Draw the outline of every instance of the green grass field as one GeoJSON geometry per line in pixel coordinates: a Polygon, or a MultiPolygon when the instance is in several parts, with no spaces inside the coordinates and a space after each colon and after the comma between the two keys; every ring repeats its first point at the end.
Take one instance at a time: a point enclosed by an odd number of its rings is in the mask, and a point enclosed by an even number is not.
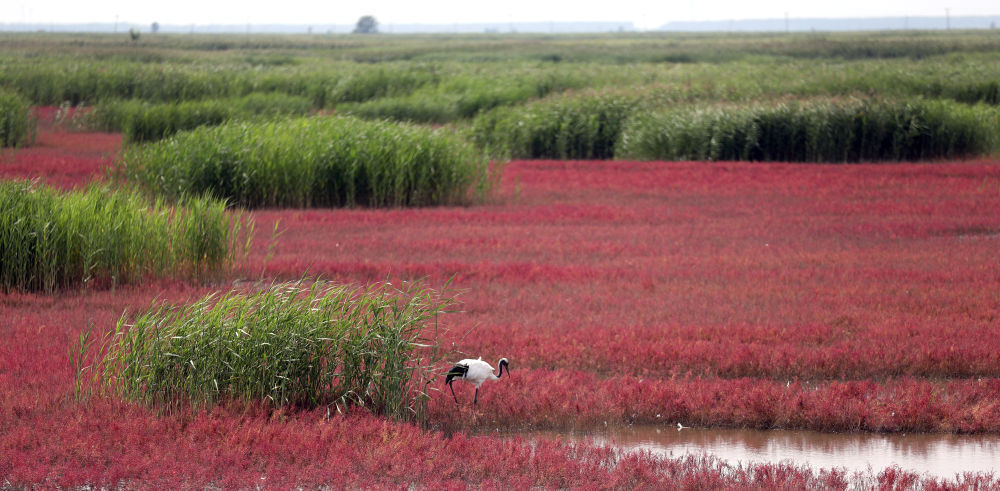
{"type": "MultiPolygon", "coordinates": [[[[0,38],[11,48],[0,54],[0,88],[35,105],[85,106],[76,123],[92,128],[123,131],[128,142],[152,141],[184,131],[240,120],[262,123],[308,113],[441,126],[472,143],[478,152],[459,151],[470,167],[484,153],[499,161],[507,158],[773,160],[819,162],[897,161],[973,157],[998,153],[997,106],[1000,102],[1000,37],[991,31],[714,34],[636,33],[577,35],[250,35],[149,35],[137,40],[106,34],[4,34],[0,38]],[[834,132],[846,139],[828,141],[823,132],[834,132]]],[[[436,200],[400,198],[372,201],[335,198],[312,200],[289,194],[254,202],[304,206],[428,204],[436,200]]],[[[297,193],[314,185],[303,181],[290,185],[297,193]]],[[[398,160],[415,155],[400,146],[398,160]]],[[[427,187],[414,193],[421,196],[439,193],[427,187]]],[[[220,180],[205,189],[222,189],[228,185],[220,180]]]]}

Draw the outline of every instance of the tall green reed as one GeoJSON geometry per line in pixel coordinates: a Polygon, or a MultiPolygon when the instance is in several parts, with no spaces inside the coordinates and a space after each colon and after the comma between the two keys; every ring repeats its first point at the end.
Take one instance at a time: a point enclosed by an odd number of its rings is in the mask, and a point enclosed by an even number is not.
{"type": "Polygon", "coordinates": [[[224,272],[246,251],[252,230],[252,221],[238,213],[227,212],[224,202],[208,198],[186,197],[171,207],[162,200],[151,201],[138,192],[92,187],[85,191],[62,193],[28,181],[1,181],[0,186],[0,287],[5,290],[48,291],[80,285],[136,282],[147,276],[179,276],[208,277],[224,272]]]}
{"type": "Polygon", "coordinates": [[[28,101],[18,93],[0,88],[0,147],[18,147],[32,142],[35,134],[35,121],[31,114],[30,105],[28,101]]]}
{"type": "Polygon", "coordinates": [[[413,282],[397,287],[387,283],[360,288],[317,281],[310,285],[301,281],[275,284],[260,291],[211,294],[187,306],[155,306],[134,316],[125,313],[111,330],[90,342],[83,334],[75,357],[78,392],[92,391],[169,409],[188,406],[196,408],[225,401],[264,402],[275,407],[362,406],[374,412],[403,420],[425,421],[430,382],[436,377],[443,354],[440,348],[438,316],[453,306],[454,300],[413,282]]]}
{"type": "Polygon", "coordinates": [[[306,67],[282,67],[262,68],[211,58],[198,62],[188,59],[176,60],[172,63],[147,63],[116,59],[104,59],[101,54],[73,57],[49,53],[42,56],[5,58],[0,52],[0,71],[3,75],[0,85],[16,90],[35,104],[52,105],[67,103],[71,105],[92,105],[108,99],[134,99],[161,103],[239,97],[258,92],[277,92],[309,98],[314,105],[321,107],[332,84],[338,80],[336,69],[328,66],[317,69],[306,67]]]}
{"type": "Polygon", "coordinates": [[[305,97],[276,93],[254,93],[243,97],[166,103],[153,103],[135,99],[125,100],[112,99],[103,101],[95,105],[93,110],[83,116],[80,123],[92,129],[122,132],[125,142],[137,143],[155,141],[179,132],[203,126],[217,125],[233,119],[249,120],[308,114],[312,108],[311,102],[305,97]]]}
{"type": "Polygon", "coordinates": [[[572,81],[573,88],[632,87],[658,83],[688,86],[708,100],[753,99],[756,94],[843,95],[868,92],[897,97],[953,98],[962,102],[997,102],[997,66],[994,62],[1000,43],[986,31],[919,32],[867,33],[695,33],[474,36],[397,36],[360,40],[331,37],[215,36],[145,40],[142,45],[125,48],[111,37],[99,35],[7,34],[13,48],[0,53],[0,85],[16,90],[36,104],[90,105],[106,99],[138,99],[163,102],[235,97],[255,92],[278,92],[310,98],[316,108],[388,98],[398,99],[391,107],[365,107],[366,115],[383,109],[405,112],[408,96],[423,91],[428,99],[409,101],[414,108],[427,108],[435,93],[450,98],[468,98],[472,107],[509,99],[511,94],[489,94],[495,82],[503,93],[519,80],[531,86],[536,75],[572,81]],[[461,87],[469,79],[482,88],[461,87]]]}
{"type": "Polygon", "coordinates": [[[582,85],[582,76],[567,70],[552,70],[536,67],[506,68],[501,74],[496,70],[500,67],[484,67],[480,70],[454,70],[438,83],[424,85],[405,95],[377,98],[354,104],[338,104],[336,110],[368,119],[390,119],[401,121],[444,123],[471,118],[482,112],[496,107],[514,105],[582,85]]]}
{"type": "Polygon", "coordinates": [[[824,162],[911,161],[969,157],[997,151],[998,112],[994,107],[982,105],[972,106],[948,101],[916,99],[905,101],[886,101],[865,99],[780,103],[771,105],[688,107],[637,115],[626,127],[616,154],[618,158],[674,160],[724,160],[824,162]]]}
{"type": "Polygon", "coordinates": [[[564,96],[555,97],[521,107],[501,107],[483,114],[474,120],[470,130],[472,141],[492,154],[521,158],[592,159],[606,159],[614,157],[614,150],[625,122],[637,107],[639,99],[610,92],[605,94],[564,96]]]}
{"type": "Polygon", "coordinates": [[[339,79],[336,85],[331,88],[326,100],[334,102],[360,102],[377,98],[405,95],[426,84],[436,83],[438,75],[432,67],[405,65],[388,66],[374,66],[368,69],[358,69],[349,75],[339,79]]]}
{"type": "Polygon", "coordinates": [[[186,195],[208,193],[245,207],[282,206],[300,207],[345,206],[415,206],[457,203],[484,198],[495,181],[490,179],[490,168],[478,152],[451,132],[388,122],[372,122],[340,117],[314,117],[271,122],[232,122],[216,127],[195,129],[156,143],[129,148],[118,162],[116,177],[134,182],[149,192],[172,199],[186,195]]]}

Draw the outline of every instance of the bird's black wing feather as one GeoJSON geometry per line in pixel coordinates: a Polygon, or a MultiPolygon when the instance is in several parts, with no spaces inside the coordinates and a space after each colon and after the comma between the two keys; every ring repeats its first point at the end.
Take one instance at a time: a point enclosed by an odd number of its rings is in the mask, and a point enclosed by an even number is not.
{"type": "Polygon", "coordinates": [[[458,378],[464,378],[467,372],[469,367],[467,365],[459,363],[457,364],[448,371],[446,377],[446,384],[450,384],[453,379],[458,378]]]}

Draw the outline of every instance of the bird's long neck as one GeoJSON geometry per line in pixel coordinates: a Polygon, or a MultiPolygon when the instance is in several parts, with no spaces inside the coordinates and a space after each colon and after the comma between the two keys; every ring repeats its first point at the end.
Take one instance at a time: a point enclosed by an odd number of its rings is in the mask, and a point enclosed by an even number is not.
{"type": "Polygon", "coordinates": [[[498,379],[503,375],[505,365],[501,363],[500,365],[499,363],[499,374],[495,376],[497,380],[498,379]]]}

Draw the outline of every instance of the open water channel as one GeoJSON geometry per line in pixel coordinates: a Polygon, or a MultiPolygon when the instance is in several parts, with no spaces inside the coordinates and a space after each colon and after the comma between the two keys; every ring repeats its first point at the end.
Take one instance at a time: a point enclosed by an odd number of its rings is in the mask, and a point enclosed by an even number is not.
{"type": "Polygon", "coordinates": [[[681,430],[667,426],[631,426],[590,432],[570,432],[549,434],[574,441],[590,439],[599,444],[609,445],[625,450],[647,450],[659,455],[678,457],[687,454],[710,454],[732,464],[753,462],[760,463],[792,462],[797,465],[807,465],[814,469],[844,468],[850,472],[871,470],[876,473],[895,464],[902,469],[949,480],[962,472],[992,472],[1000,474],[1000,435],[908,434],[828,433],[810,431],[718,429],[685,428],[681,430]]]}

